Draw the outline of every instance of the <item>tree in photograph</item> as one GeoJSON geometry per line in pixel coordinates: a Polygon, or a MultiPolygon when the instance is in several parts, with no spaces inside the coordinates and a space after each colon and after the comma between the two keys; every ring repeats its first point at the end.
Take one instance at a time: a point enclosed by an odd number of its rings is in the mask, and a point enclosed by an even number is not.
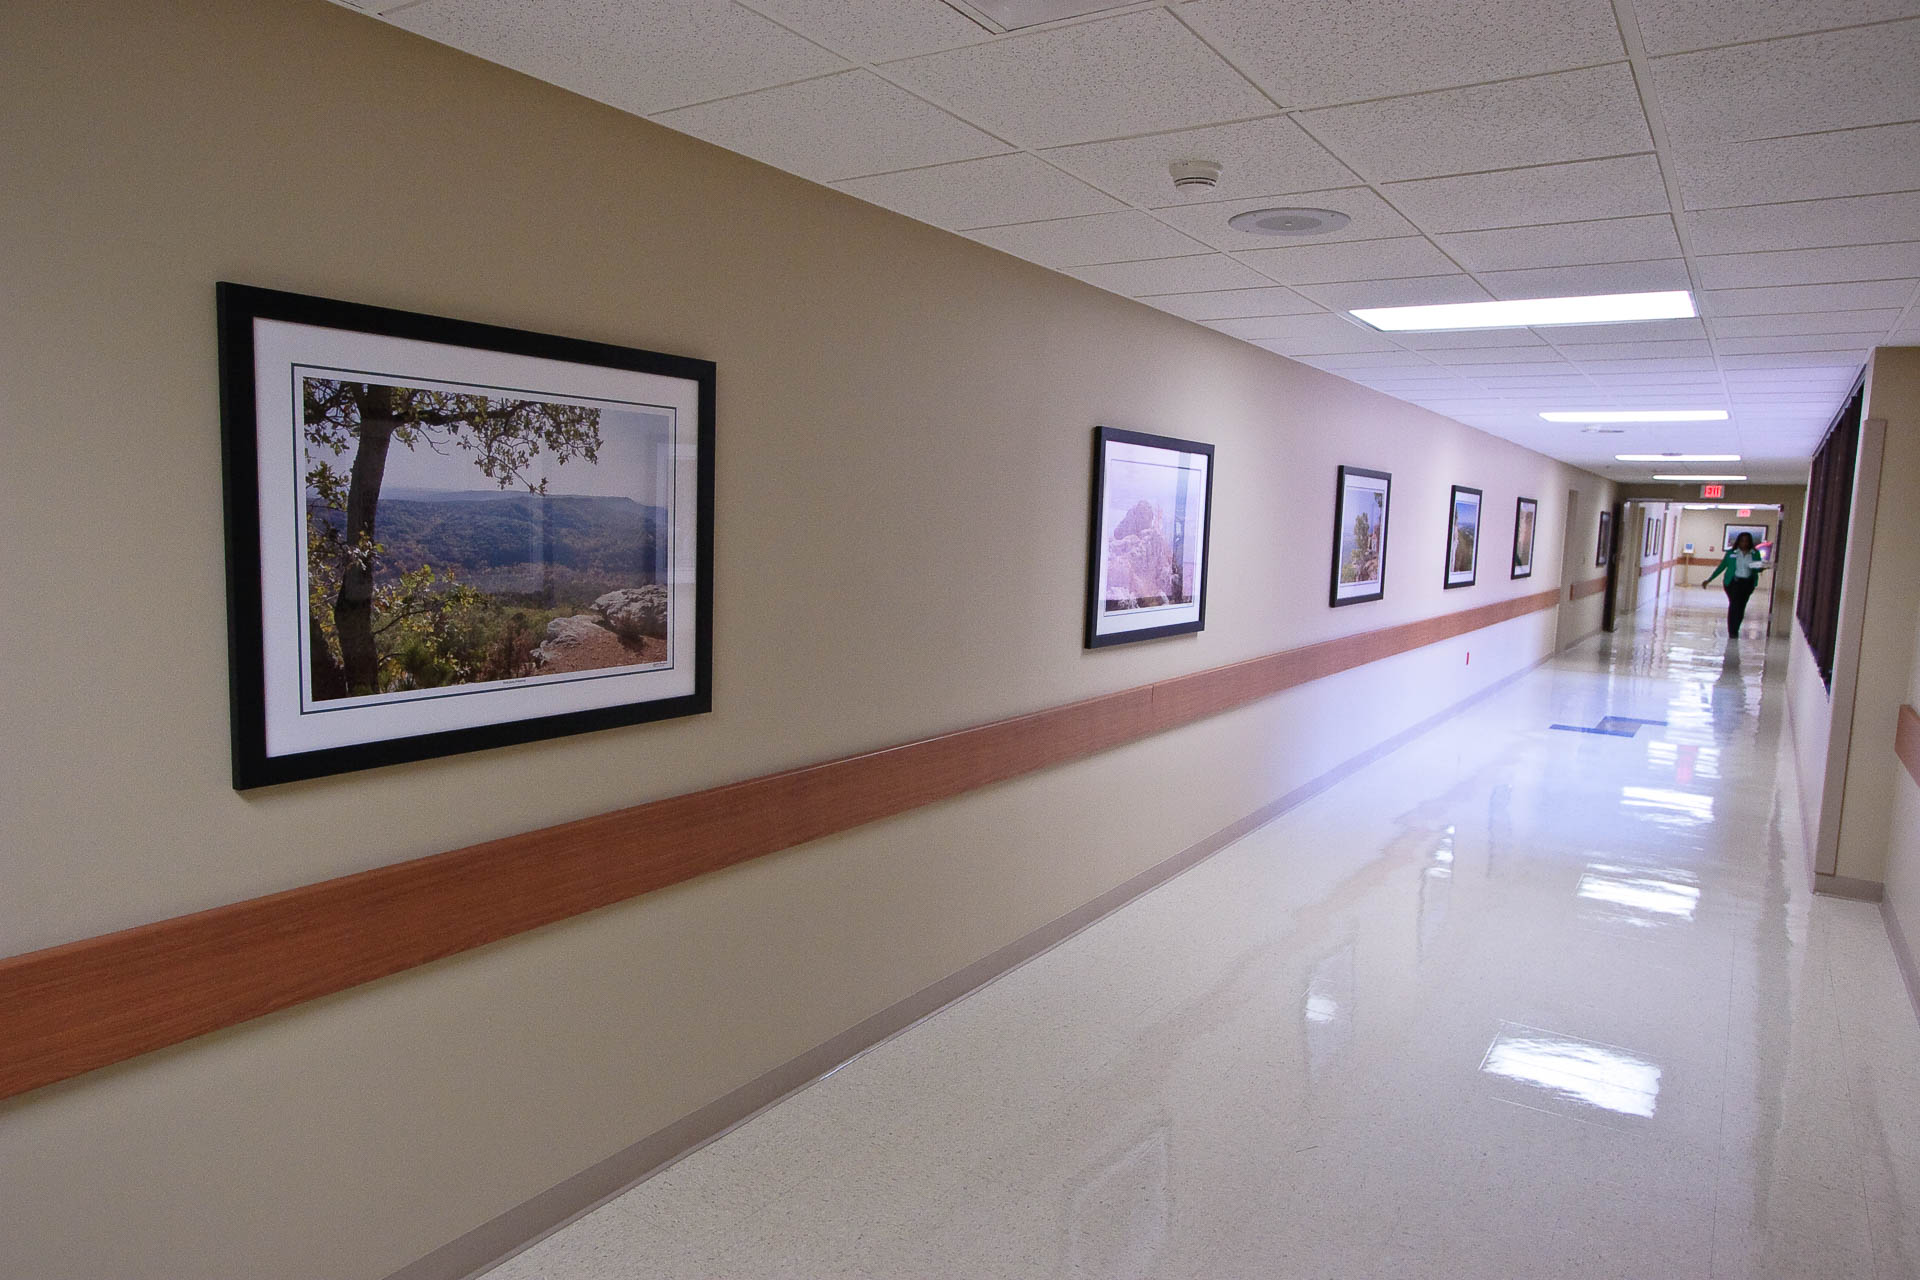
{"type": "Polygon", "coordinates": [[[379,560],[385,551],[376,528],[381,488],[390,447],[425,448],[442,455],[468,454],[479,472],[503,490],[523,485],[529,493],[546,495],[547,481],[527,478],[533,460],[545,450],[559,464],[577,457],[591,464],[598,461],[600,411],[594,408],[309,377],[304,381],[303,417],[309,467],[304,480],[311,495],[308,540],[311,676],[315,698],[382,692],[382,655],[408,650],[413,667],[441,668],[437,681],[460,674],[445,642],[480,602],[480,594],[425,566],[401,574],[397,581],[376,585],[379,560]],[[351,450],[353,455],[343,471],[333,463],[351,450]],[[313,515],[329,511],[341,513],[339,523],[313,515]]]}

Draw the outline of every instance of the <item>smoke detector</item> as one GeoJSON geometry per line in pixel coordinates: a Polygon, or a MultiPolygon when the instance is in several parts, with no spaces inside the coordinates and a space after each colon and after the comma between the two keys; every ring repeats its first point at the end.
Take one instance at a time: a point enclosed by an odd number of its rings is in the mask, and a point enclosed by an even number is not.
{"type": "Polygon", "coordinates": [[[1347,226],[1351,220],[1349,215],[1333,210],[1310,208],[1269,208],[1248,211],[1233,216],[1228,221],[1229,227],[1246,234],[1269,236],[1307,236],[1329,233],[1347,226]]]}
{"type": "Polygon", "coordinates": [[[1217,187],[1222,168],[1218,162],[1201,159],[1187,159],[1174,162],[1168,167],[1176,192],[1183,194],[1193,194],[1210,191],[1217,187]]]}

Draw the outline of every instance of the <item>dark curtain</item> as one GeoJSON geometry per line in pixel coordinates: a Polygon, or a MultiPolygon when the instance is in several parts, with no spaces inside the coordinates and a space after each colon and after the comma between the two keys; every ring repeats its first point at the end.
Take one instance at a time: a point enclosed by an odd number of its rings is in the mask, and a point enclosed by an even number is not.
{"type": "Polygon", "coordinates": [[[1814,456],[1808,487],[1806,522],[1796,614],[1825,682],[1830,689],[1864,390],[1857,387],[1814,456]]]}

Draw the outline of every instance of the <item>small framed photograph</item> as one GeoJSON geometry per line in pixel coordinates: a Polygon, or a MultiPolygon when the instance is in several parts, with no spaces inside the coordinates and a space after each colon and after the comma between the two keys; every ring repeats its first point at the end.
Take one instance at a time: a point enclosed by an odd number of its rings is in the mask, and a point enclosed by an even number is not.
{"type": "Polygon", "coordinates": [[[1095,428],[1085,647],[1092,648],[1201,631],[1204,627],[1214,445],[1104,427],[1095,428]]]}
{"type": "Polygon", "coordinates": [[[1451,488],[1449,525],[1444,586],[1449,589],[1474,585],[1477,577],[1477,556],[1483,494],[1480,489],[1456,485],[1451,488]]]}
{"type": "Polygon", "coordinates": [[[1537,500],[1522,497],[1517,499],[1512,562],[1510,578],[1520,579],[1532,576],[1538,505],[1537,500]]]}
{"type": "Polygon", "coordinates": [[[1390,473],[1343,465],[1337,468],[1336,508],[1330,593],[1330,608],[1383,599],[1391,481],[1390,473]]]}
{"type": "Polygon", "coordinates": [[[710,710],[715,366],[706,361],[225,283],[218,290],[226,492],[234,787],[243,789],[710,710]]]}
{"type": "Polygon", "coordinates": [[[1605,567],[1609,562],[1611,547],[1612,519],[1610,511],[1603,509],[1599,514],[1595,567],[1605,567]]]}

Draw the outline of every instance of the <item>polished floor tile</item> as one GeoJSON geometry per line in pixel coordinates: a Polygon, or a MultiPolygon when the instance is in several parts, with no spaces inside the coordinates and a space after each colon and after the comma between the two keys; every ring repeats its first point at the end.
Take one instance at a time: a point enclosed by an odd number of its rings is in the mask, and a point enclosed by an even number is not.
{"type": "Polygon", "coordinates": [[[1875,907],[1811,895],[1782,717],[1784,653],[1754,626],[1729,645],[1712,595],[1682,591],[1617,634],[1584,643],[997,982],[866,1054],[500,1266],[493,1280],[719,1277],[1325,1277],[1920,1278],[1920,1033],[1875,907]]]}

